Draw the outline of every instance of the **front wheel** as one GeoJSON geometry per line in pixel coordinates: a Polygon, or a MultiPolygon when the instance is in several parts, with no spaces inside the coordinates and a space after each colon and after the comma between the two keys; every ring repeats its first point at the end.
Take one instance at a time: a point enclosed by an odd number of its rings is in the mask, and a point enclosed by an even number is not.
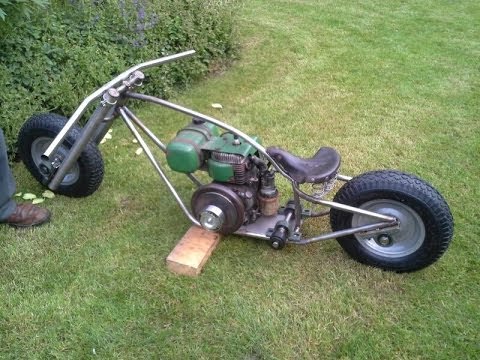
{"type": "MultiPolygon", "coordinates": [[[[45,184],[48,180],[40,170],[40,166],[42,163],[41,157],[56,136],[66,124],[68,119],[56,114],[49,113],[35,115],[28,119],[22,127],[18,137],[18,144],[20,156],[29,171],[40,183],[45,184]]],[[[68,172],[62,181],[56,192],[63,195],[74,197],[82,197],[90,195],[97,190],[103,180],[104,168],[103,161],[100,152],[94,143],[89,142],[85,147],[77,161],[68,172]]],[[[74,126],[69,132],[63,143],[59,147],[57,151],[59,158],[64,159],[75,142],[81,135],[81,128],[74,126]]]]}
{"type": "MultiPolygon", "coordinates": [[[[346,183],[337,193],[333,201],[370,211],[394,217],[399,221],[399,227],[391,230],[376,233],[356,234],[337,239],[341,246],[352,258],[368,265],[379,267],[386,270],[401,272],[407,272],[421,269],[435,262],[446,250],[452,238],[453,232],[453,220],[449,207],[439,192],[426,182],[412,175],[402,173],[397,171],[386,170],[365,173],[346,183]]],[[[342,230],[377,222],[379,220],[363,215],[353,214],[332,208],[330,218],[331,226],[334,231],[342,230]]]]}

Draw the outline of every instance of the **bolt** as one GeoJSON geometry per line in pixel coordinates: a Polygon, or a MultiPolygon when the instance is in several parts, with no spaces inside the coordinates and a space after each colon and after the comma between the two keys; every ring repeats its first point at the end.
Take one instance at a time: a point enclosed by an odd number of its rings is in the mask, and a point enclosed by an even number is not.
{"type": "Polygon", "coordinates": [[[272,247],[276,249],[279,247],[279,242],[278,241],[274,241],[272,244],[272,247]]]}
{"type": "Polygon", "coordinates": [[[381,234],[377,239],[377,243],[382,246],[387,246],[391,245],[392,240],[391,239],[388,235],[384,234],[381,234]]]}
{"type": "Polygon", "coordinates": [[[114,88],[109,88],[103,95],[103,102],[102,100],[103,105],[109,104],[110,105],[115,105],[120,95],[118,91],[114,88]]]}
{"type": "Polygon", "coordinates": [[[43,164],[42,163],[39,167],[40,172],[45,175],[50,175],[50,172],[47,166],[43,164]]]}

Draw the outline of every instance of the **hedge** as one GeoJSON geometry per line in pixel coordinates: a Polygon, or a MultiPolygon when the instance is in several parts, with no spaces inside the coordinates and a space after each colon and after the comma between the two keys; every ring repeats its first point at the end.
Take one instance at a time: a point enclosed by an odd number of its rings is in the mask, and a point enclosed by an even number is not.
{"type": "Polygon", "coordinates": [[[85,96],[127,68],[137,63],[190,49],[197,50],[196,56],[186,61],[180,61],[148,71],[150,76],[156,80],[146,83],[145,91],[167,98],[174,90],[185,86],[208,73],[211,69],[227,63],[236,56],[233,26],[236,2],[207,0],[119,0],[65,1],[55,0],[45,7],[38,7],[29,17],[16,16],[14,21],[0,21],[0,79],[3,89],[0,93],[0,125],[6,136],[8,150],[13,153],[19,128],[32,114],[47,111],[69,116],[85,96]]]}

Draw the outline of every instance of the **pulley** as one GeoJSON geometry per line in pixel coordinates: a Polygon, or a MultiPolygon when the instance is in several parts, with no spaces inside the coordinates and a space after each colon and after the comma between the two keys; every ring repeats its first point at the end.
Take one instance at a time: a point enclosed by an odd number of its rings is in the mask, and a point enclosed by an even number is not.
{"type": "Polygon", "coordinates": [[[223,234],[230,234],[235,232],[243,224],[245,217],[245,206],[241,198],[230,187],[217,183],[211,183],[199,187],[194,193],[191,200],[191,206],[194,215],[205,229],[222,233],[223,234]]]}

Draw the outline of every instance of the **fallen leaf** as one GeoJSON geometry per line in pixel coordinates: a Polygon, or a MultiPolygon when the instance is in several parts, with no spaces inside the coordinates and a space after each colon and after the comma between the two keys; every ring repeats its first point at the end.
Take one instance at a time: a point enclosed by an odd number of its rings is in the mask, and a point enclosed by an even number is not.
{"type": "Polygon", "coordinates": [[[218,109],[222,109],[223,107],[221,104],[217,103],[213,103],[210,105],[214,108],[218,109]]]}
{"type": "Polygon", "coordinates": [[[46,200],[43,198],[35,198],[34,200],[33,198],[32,204],[38,204],[43,202],[46,200]]]}
{"type": "Polygon", "coordinates": [[[43,197],[46,198],[51,199],[55,197],[55,194],[51,191],[49,190],[45,190],[42,194],[43,197]]]}
{"type": "Polygon", "coordinates": [[[31,200],[36,198],[38,197],[34,194],[30,193],[25,193],[22,198],[25,200],[31,200]]]}
{"type": "Polygon", "coordinates": [[[135,152],[136,155],[140,155],[143,151],[143,149],[142,148],[138,148],[135,152]]]}
{"type": "Polygon", "coordinates": [[[17,197],[21,197],[22,196],[22,192],[18,192],[20,193],[17,193],[13,196],[17,197]]]}

